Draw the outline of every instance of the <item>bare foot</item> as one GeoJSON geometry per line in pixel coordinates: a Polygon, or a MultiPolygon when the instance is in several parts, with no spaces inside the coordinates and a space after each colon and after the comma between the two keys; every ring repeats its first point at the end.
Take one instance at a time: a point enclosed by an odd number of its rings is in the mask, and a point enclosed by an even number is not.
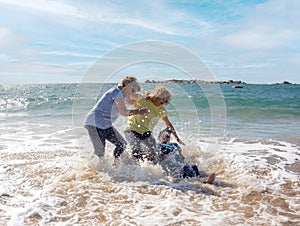
{"type": "Polygon", "coordinates": [[[216,177],[215,173],[213,173],[208,177],[207,181],[204,181],[204,183],[213,184],[213,183],[215,179],[215,175],[216,177]]]}

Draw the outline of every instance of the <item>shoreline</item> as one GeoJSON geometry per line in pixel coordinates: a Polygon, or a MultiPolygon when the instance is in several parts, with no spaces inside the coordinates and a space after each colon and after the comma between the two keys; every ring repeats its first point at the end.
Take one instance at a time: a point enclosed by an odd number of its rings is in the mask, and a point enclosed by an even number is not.
{"type": "MultiPolygon", "coordinates": [[[[258,85],[300,85],[300,83],[293,83],[288,81],[269,83],[249,83],[244,81],[236,80],[213,81],[195,80],[174,79],[162,80],[149,80],[150,79],[143,81],[142,79],[140,82],[141,84],[148,83],[172,83],[177,84],[175,83],[190,84],[237,84],[258,85]]],[[[101,82],[51,82],[47,83],[6,83],[0,84],[0,91],[7,86],[29,85],[67,85],[74,84],[72,85],[87,84],[118,84],[118,82],[103,83],[101,82]]]]}
{"type": "MultiPolygon", "coordinates": [[[[251,83],[246,83],[245,81],[237,80],[218,81],[213,81],[197,80],[193,80],[175,79],[171,79],[167,80],[147,80],[143,83],[173,83],[194,84],[236,84],[240,85],[245,84],[253,84],[251,83]]],[[[270,83],[270,85],[276,85],[278,84],[289,85],[298,84],[296,83],[291,83],[287,81],[284,81],[280,83],[270,83]]]]}
{"type": "Polygon", "coordinates": [[[231,80],[225,81],[212,81],[196,80],[197,79],[193,80],[175,79],[172,79],[168,80],[147,80],[143,83],[176,83],[193,84],[247,84],[246,82],[238,80],[238,81],[231,80]]]}

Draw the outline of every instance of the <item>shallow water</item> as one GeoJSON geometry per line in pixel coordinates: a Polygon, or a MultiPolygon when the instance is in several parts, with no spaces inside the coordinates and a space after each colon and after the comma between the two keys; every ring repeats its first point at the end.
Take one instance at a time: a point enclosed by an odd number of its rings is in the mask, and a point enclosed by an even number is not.
{"type": "MultiPolygon", "coordinates": [[[[215,153],[205,152],[200,147],[205,145],[203,140],[183,148],[186,157],[197,164],[208,173],[215,172],[217,176],[214,184],[210,185],[194,179],[178,181],[164,176],[160,168],[144,162],[139,166],[122,164],[118,167],[112,167],[112,146],[108,147],[105,159],[102,163],[94,158],[90,159],[88,152],[83,152],[78,149],[76,140],[73,133],[73,128],[42,125],[16,123],[6,124],[6,128],[1,127],[1,154],[0,221],[2,225],[219,225],[296,225],[300,223],[299,182],[299,147],[293,144],[273,141],[263,142],[243,142],[235,140],[223,141],[220,150],[215,153]],[[4,131],[11,131],[7,135],[4,131]]],[[[78,128],[77,134],[82,134],[82,142],[88,141],[84,130],[78,128]]]]}
{"type": "MultiPolygon", "coordinates": [[[[96,100],[92,95],[97,89],[97,85],[92,84],[84,93],[76,92],[77,84],[48,84],[43,85],[25,85],[4,87],[0,94],[0,225],[165,225],[300,225],[300,175],[299,104],[299,85],[286,86],[248,85],[243,89],[236,90],[227,85],[222,87],[226,105],[226,128],[221,124],[213,124],[225,130],[224,136],[214,137],[210,129],[212,122],[209,106],[202,92],[192,87],[183,85],[175,94],[172,103],[168,108],[171,120],[182,139],[187,145],[182,148],[187,161],[196,163],[200,169],[209,173],[216,172],[216,180],[212,185],[204,184],[201,180],[193,179],[176,180],[165,176],[160,167],[147,163],[136,165],[129,164],[125,153],[123,157],[124,161],[117,167],[113,165],[112,153],[113,147],[108,145],[105,158],[101,161],[92,156],[92,147],[87,135],[81,124],[86,113],[96,100]],[[195,108],[192,112],[189,103],[192,103],[195,108]]],[[[121,117],[115,123],[120,132],[127,118],[121,117]]],[[[150,89],[154,84],[143,84],[145,90],[150,89]]],[[[158,124],[158,130],[164,125],[158,124]]]]}

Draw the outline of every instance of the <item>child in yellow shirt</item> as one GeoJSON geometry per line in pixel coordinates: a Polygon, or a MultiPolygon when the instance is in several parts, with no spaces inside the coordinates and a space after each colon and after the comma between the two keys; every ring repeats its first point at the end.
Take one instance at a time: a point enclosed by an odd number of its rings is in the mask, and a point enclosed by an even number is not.
{"type": "Polygon", "coordinates": [[[179,144],[185,145],[178,136],[172,124],[168,118],[168,113],[165,107],[172,99],[172,94],[170,90],[163,86],[159,86],[153,90],[153,92],[149,95],[136,94],[135,96],[132,96],[134,103],[134,107],[138,109],[148,109],[148,113],[141,115],[133,115],[129,117],[127,125],[125,131],[125,136],[131,148],[132,152],[132,156],[134,160],[144,160],[144,158],[150,161],[154,161],[156,158],[156,143],[155,139],[152,134],[152,133],[160,118],[165,122],[166,126],[172,129],[172,133],[176,139],[179,144]],[[146,153],[143,151],[142,146],[145,146],[146,153]]]}

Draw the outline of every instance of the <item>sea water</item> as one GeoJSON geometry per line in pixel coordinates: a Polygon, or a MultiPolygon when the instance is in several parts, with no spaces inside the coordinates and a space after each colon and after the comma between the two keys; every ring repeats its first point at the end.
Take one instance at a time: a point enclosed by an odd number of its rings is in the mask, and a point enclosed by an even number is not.
{"type": "MultiPolygon", "coordinates": [[[[81,125],[86,114],[104,92],[115,84],[40,84],[38,85],[9,85],[0,87],[0,153],[0,225],[220,225],[300,225],[300,158],[299,153],[300,137],[300,85],[266,85],[244,84],[242,89],[233,88],[231,84],[163,84],[173,91],[173,100],[166,107],[169,113],[169,117],[180,137],[186,145],[182,146],[187,162],[196,163],[200,169],[209,173],[216,172],[216,181],[211,186],[196,179],[175,180],[164,175],[160,167],[146,162],[137,165],[125,163],[113,167],[112,151],[114,147],[108,143],[105,157],[101,161],[93,157],[93,150],[86,132],[81,125]]],[[[126,121],[126,117],[120,116],[114,125],[122,134],[126,121]]],[[[142,84],[143,91],[151,92],[157,84],[142,84]]],[[[154,131],[154,136],[165,126],[161,121],[154,131]]],[[[129,158],[129,150],[125,151],[123,159],[129,158]]]]}

